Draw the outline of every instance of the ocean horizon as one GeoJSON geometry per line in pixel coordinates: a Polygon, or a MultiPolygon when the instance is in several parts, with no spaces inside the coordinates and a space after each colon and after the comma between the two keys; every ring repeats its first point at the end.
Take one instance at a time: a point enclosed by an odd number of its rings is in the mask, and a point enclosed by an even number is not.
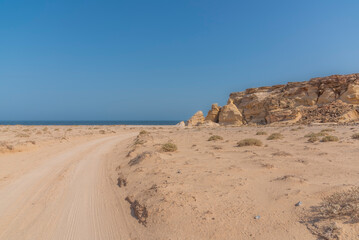
{"type": "Polygon", "coordinates": [[[181,120],[176,121],[154,120],[148,121],[150,120],[127,120],[123,121],[119,120],[117,121],[103,121],[99,120],[95,121],[58,121],[52,120],[54,121],[43,121],[37,120],[39,121],[0,121],[0,125],[175,125],[181,121],[181,120]]]}

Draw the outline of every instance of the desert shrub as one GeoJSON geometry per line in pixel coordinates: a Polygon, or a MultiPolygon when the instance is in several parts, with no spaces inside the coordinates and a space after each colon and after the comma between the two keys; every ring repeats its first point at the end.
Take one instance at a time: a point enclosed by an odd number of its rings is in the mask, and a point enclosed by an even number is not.
{"type": "Polygon", "coordinates": [[[359,219],[359,187],[353,187],[352,189],[335,193],[325,198],[324,198],[322,202],[318,208],[316,208],[317,213],[317,217],[328,219],[338,219],[347,218],[358,223],[359,219]]]}
{"type": "Polygon", "coordinates": [[[134,141],[134,145],[143,145],[146,141],[137,137],[134,141]]]}
{"type": "Polygon", "coordinates": [[[327,128],[320,131],[323,132],[333,132],[336,130],[331,128],[327,128]]]}
{"type": "Polygon", "coordinates": [[[276,156],[283,156],[283,157],[287,156],[291,156],[293,155],[284,151],[278,151],[280,152],[276,152],[271,155],[276,156]]]}
{"type": "Polygon", "coordinates": [[[101,134],[105,134],[106,133],[105,130],[99,130],[100,135],[101,134]]]}
{"type": "Polygon", "coordinates": [[[267,132],[263,131],[259,131],[255,134],[258,135],[267,135],[267,132]]]}
{"type": "Polygon", "coordinates": [[[0,153],[2,149],[11,151],[15,149],[14,148],[12,145],[10,145],[7,143],[3,141],[0,141],[0,153]]]}
{"type": "Polygon", "coordinates": [[[173,152],[177,150],[177,148],[176,144],[169,142],[164,144],[163,144],[161,148],[162,151],[165,152],[173,152]]]}
{"type": "Polygon", "coordinates": [[[270,135],[267,139],[268,140],[273,140],[282,139],[284,136],[280,133],[274,133],[270,135]]]}
{"type": "Polygon", "coordinates": [[[291,129],[291,131],[297,131],[305,128],[301,126],[299,126],[299,127],[291,129]]]}
{"type": "Polygon", "coordinates": [[[214,145],[216,146],[212,146],[213,148],[213,149],[217,150],[221,150],[223,148],[220,146],[214,145]]]}
{"type": "Polygon", "coordinates": [[[28,134],[20,133],[15,136],[17,137],[30,137],[28,134]]]}
{"type": "Polygon", "coordinates": [[[223,137],[217,135],[213,135],[209,137],[208,141],[212,141],[223,140],[223,137]]]}
{"type": "Polygon", "coordinates": [[[144,135],[149,134],[149,132],[145,130],[141,130],[143,131],[140,131],[139,135],[144,135]]]}
{"type": "Polygon", "coordinates": [[[352,139],[356,139],[359,140],[359,133],[356,133],[352,135],[352,139]]]}
{"type": "Polygon", "coordinates": [[[238,142],[237,145],[238,147],[251,146],[262,146],[262,142],[260,140],[252,138],[246,138],[248,139],[244,139],[238,142]]]}
{"type": "Polygon", "coordinates": [[[312,132],[307,134],[303,137],[310,137],[308,138],[313,137],[321,137],[329,135],[325,132],[323,132],[315,133],[312,132]]]}
{"type": "Polygon", "coordinates": [[[308,142],[314,143],[315,142],[319,141],[319,138],[316,136],[311,136],[310,138],[309,136],[308,142]]]}
{"type": "Polygon", "coordinates": [[[146,151],[147,152],[143,152],[139,154],[134,158],[129,161],[128,164],[131,166],[139,164],[141,162],[147,158],[152,156],[152,152],[146,151]]]}
{"type": "Polygon", "coordinates": [[[324,142],[334,142],[339,141],[338,137],[329,135],[330,136],[327,136],[323,137],[321,141],[324,142]]]}

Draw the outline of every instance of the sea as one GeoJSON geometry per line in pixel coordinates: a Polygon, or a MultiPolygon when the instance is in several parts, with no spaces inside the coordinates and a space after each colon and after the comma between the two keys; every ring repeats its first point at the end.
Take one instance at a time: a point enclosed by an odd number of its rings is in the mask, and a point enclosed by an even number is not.
{"type": "Polygon", "coordinates": [[[176,121],[1,121],[0,119],[0,125],[175,125],[181,121],[182,120],[176,121]]]}

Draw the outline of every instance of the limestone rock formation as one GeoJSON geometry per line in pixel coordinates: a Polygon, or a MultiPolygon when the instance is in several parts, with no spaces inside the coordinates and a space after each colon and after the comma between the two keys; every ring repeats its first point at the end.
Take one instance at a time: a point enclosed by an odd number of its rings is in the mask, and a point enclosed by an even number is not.
{"type": "MultiPolygon", "coordinates": [[[[276,85],[268,87],[251,88],[244,91],[231,93],[227,104],[221,108],[217,104],[213,104],[211,109],[208,113],[206,120],[221,124],[233,124],[237,125],[246,124],[294,123],[311,123],[315,122],[319,123],[330,122],[346,122],[359,121],[359,74],[352,74],[348,75],[335,75],[319,78],[314,78],[308,81],[300,82],[290,82],[284,85],[276,85]]],[[[202,121],[198,115],[193,126],[202,121]]]]}
{"type": "Polygon", "coordinates": [[[203,123],[204,123],[205,119],[205,118],[202,111],[199,111],[195,113],[186,123],[187,126],[197,126],[203,123]]]}
{"type": "Polygon", "coordinates": [[[205,119],[207,121],[218,122],[219,117],[219,113],[221,109],[218,105],[217,103],[213,104],[212,103],[212,107],[211,110],[209,110],[207,115],[205,119]]]}
{"type": "Polygon", "coordinates": [[[238,109],[233,103],[232,99],[229,99],[229,101],[227,105],[223,106],[220,112],[219,113],[218,121],[220,124],[229,125],[243,125],[243,118],[242,114],[238,109]]]}
{"type": "Polygon", "coordinates": [[[181,128],[184,127],[185,127],[185,123],[186,122],[182,121],[178,123],[177,122],[176,126],[181,128]]]}

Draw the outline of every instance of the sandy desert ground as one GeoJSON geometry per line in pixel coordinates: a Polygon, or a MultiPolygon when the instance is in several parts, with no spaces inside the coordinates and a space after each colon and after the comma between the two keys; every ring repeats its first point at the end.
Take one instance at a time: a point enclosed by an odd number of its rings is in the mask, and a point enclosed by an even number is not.
{"type": "Polygon", "coordinates": [[[359,130],[359,126],[313,125],[309,126],[286,126],[204,127],[182,128],[172,126],[0,126],[0,240],[55,239],[262,239],[268,240],[289,239],[359,239],[359,189],[359,140],[355,137],[359,130]]]}

